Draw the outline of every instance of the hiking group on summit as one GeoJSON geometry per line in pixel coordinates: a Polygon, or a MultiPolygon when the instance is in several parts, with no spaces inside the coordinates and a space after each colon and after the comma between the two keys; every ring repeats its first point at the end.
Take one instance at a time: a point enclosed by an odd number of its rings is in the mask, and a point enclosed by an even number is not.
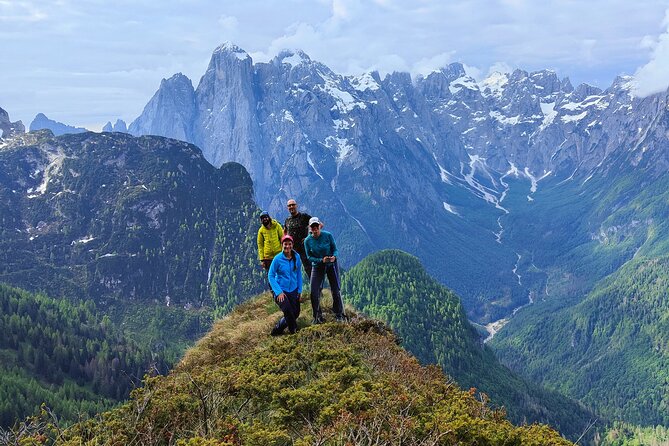
{"type": "Polygon", "coordinates": [[[265,211],[260,214],[261,225],[258,231],[257,239],[259,259],[268,276],[269,285],[275,301],[284,315],[271,331],[272,336],[280,335],[287,327],[291,334],[297,331],[297,320],[300,314],[300,298],[303,286],[302,267],[310,281],[310,295],[313,317],[312,324],[325,323],[320,303],[322,287],[327,276],[332,295],[335,320],[341,322],[346,320],[340,289],[340,274],[337,260],[338,252],[334,238],[330,232],[322,230],[324,224],[317,218],[298,211],[298,206],[294,198],[287,201],[287,207],[290,214],[283,227],[265,211]]]}

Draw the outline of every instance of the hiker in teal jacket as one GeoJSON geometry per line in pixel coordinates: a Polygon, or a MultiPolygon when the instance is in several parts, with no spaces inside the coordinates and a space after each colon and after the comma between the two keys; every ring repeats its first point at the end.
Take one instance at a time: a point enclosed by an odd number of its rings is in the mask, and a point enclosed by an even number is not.
{"type": "Polygon", "coordinates": [[[317,217],[312,217],[309,222],[311,233],[304,241],[306,255],[308,260],[312,263],[312,268],[310,280],[311,292],[311,300],[313,316],[312,323],[317,324],[325,322],[320,305],[321,291],[323,281],[326,275],[330,285],[333,301],[333,310],[337,321],[345,321],[343,303],[340,292],[340,286],[339,269],[337,261],[338,253],[335,241],[331,233],[322,230],[322,224],[317,217]]]}
{"type": "Polygon", "coordinates": [[[275,301],[282,311],[284,315],[279,321],[270,333],[274,336],[281,334],[288,327],[290,334],[295,333],[297,329],[297,319],[300,313],[300,294],[302,290],[302,268],[300,256],[293,248],[294,243],[293,239],[290,235],[286,235],[281,238],[282,251],[274,257],[269,268],[268,275],[268,279],[273,292],[275,301]]]}

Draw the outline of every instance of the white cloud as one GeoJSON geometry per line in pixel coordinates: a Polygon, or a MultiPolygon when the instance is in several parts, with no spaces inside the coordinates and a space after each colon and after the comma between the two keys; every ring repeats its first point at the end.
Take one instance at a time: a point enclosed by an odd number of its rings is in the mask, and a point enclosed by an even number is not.
{"type": "Polygon", "coordinates": [[[236,17],[232,16],[225,15],[221,15],[218,20],[218,22],[224,30],[231,31],[236,31],[238,26],[238,20],[236,17]]]}
{"type": "Polygon", "coordinates": [[[511,66],[504,62],[495,62],[495,63],[491,65],[488,71],[487,76],[489,76],[493,74],[494,73],[511,73],[513,72],[513,68],[511,66]]]}
{"type": "Polygon", "coordinates": [[[411,71],[412,75],[427,75],[432,72],[444,67],[453,61],[453,56],[455,52],[451,51],[452,52],[444,52],[428,58],[423,58],[413,64],[411,71]]]}
{"type": "Polygon", "coordinates": [[[47,15],[44,11],[33,4],[33,2],[25,1],[12,1],[4,0],[0,2],[0,22],[12,22],[16,23],[35,22],[41,21],[47,19],[47,15]]]}
{"type": "Polygon", "coordinates": [[[639,45],[643,48],[650,48],[652,52],[650,61],[638,69],[634,76],[634,94],[640,97],[644,97],[656,93],[666,91],[669,86],[669,9],[667,9],[663,23],[667,30],[656,39],[658,40],[653,40],[646,35],[639,45]]]}

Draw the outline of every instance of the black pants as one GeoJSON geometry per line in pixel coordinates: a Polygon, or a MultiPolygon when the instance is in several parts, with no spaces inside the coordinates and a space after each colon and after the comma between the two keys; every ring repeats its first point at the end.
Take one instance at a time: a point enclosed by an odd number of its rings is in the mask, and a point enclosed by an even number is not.
{"type": "Polygon", "coordinates": [[[269,288],[270,292],[272,292],[272,289],[271,284],[269,281],[268,272],[272,262],[272,259],[263,259],[262,262],[262,266],[265,272],[265,279],[267,280],[267,284],[269,288]]]}
{"type": "Polygon", "coordinates": [[[322,319],[322,311],[320,305],[320,301],[322,285],[326,276],[327,276],[331,291],[333,300],[333,311],[337,317],[343,316],[344,311],[343,307],[343,303],[340,292],[340,283],[338,263],[336,261],[331,263],[320,263],[312,267],[310,279],[311,293],[311,301],[313,314],[313,318],[318,320],[322,319]]]}
{"type": "Polygon", "coordinates": [[[312,266],[311,262],[307,259],[306,252],[302,251],[295,250],[300,256],[301,261],[305,272],[308,279],[310,279],[311,276],[312,266]]]}
{"type": "Polygon", "coordinates": [[[297,289],[291,292],[284,292],[285,299],[281,303],[275,295],[275,301],[276,303],[282,311],[284,315],[275,326],[275,330],[279,332],[283,331],[287,326],[290,333],[295,333],[297,326],[297,320],[300,314],[300,305],[299,298],[300,296],[297,289]]]}

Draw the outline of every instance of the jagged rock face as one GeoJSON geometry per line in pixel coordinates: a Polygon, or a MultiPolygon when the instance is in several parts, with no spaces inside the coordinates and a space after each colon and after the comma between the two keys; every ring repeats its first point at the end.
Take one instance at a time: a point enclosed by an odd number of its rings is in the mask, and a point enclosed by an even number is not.
{"type": "MultiPolygon", "coordinates": [[[[437,72],[412,80],[407,73],[392,73],[381,79],[378,73],[343,77],[301,52],[285,51],[269,62],[255,64],[242,49],[228,43],[217,49],[196,91],[193,106],[160,108],[155,97],[169,96],[163,84],[142,115],[130,127],[138,134],[139,123],[165,136],[177,137],[169,124],[177,116],[191,116],[186,139],[201,147],[206,158],[216,166],[228,159],[240,162],[248,169],[254,181],[257,202],[274,214],[284,214],[285,200],[295,197],[310,214],[320,216],[339,237],[345,259],[350,265],[375,249],[397,247],[418,255],[431,273],[461,294],[470,310],[490,299],[516,301],[528,293],[512,273],[517,254],[503,243],[500,218],[509,212],[503,202],[513,188],[522,187],[529,203],[541,183],[580,179],[603,174],[609,158],[634,147],[648,147],[627,162],[640,165],[642,159],[666,158],[666,139],[660,138],[666,113],[667,93],[640,100],[631,96],[629,79],[620,79],[604,92],[584,84],[575,90],[568,79],[561,80],[551,71],[497,73],[479,83],[466,74],[462,64],[452,64],[437,72]],[[466,285],[491,276],[499,283],[495,290],[466,285]],[[486,253],[471,261],[471,252],[486,253]],[[647,137],[654,137],[654,143],[643,143],[647,137]]],[[[659,172],[664,164],[657,161],[652,168],[659,172]]]]}
{"type": "Polygon", "coordinates": [[[167,80],[163,79],[157,92],[145,107],[141,116],[132,122],[129,128],[129,133],[136,135],[158,135],[192,142],[193,138],[192,129],[196,114],[195,95],[191,81],[179,72],[167,80]]]}
{"type": "Polygon", "coordinates": [[[136,138],[124,133],[89,133],[54,137],[47,129],[13,139],[0,152],[0,281],[32,290],[48,290],[51,295],[70,297],[84,295],[103,303],[119,299],[151,300],[170,305],[212,305],[226,309],[243,299],[244,294],[259,291],[262,281],[250,280],[254,269],[245,266],[255,255],[256,207],[252,197],[252,181],[240,164],[228,163],[217,169],[206,162],[198,148],[190,144],[160,137],[147,136],[136,138]]]}
{"type": "Polygon", "coordinates": [[[30,131],[34,131],[48,129],[56,136],[67,134],[73,134],[87,132],[88,130],[84,128],[67,125],[57,121],[52,120],[40,112],[30,124],[30,131]]]}
{"type": "Polygon", "coordinates": [[[16,134],[25,133],[25,128],[23,124],[20,120],[15,122],[10,121],[8,112],[1,108],[0,109],[0,140],[9,138],[16,134]]]}
{"type": "Polygon", "coordinates": [[[118,132],[127,133],[128,131],[126,124],[123,120],[119,119],[118,118],[114,125],[113,126],[111,122],[110,121],[106,123],[102,130],[104,132],[118,132]]]}

